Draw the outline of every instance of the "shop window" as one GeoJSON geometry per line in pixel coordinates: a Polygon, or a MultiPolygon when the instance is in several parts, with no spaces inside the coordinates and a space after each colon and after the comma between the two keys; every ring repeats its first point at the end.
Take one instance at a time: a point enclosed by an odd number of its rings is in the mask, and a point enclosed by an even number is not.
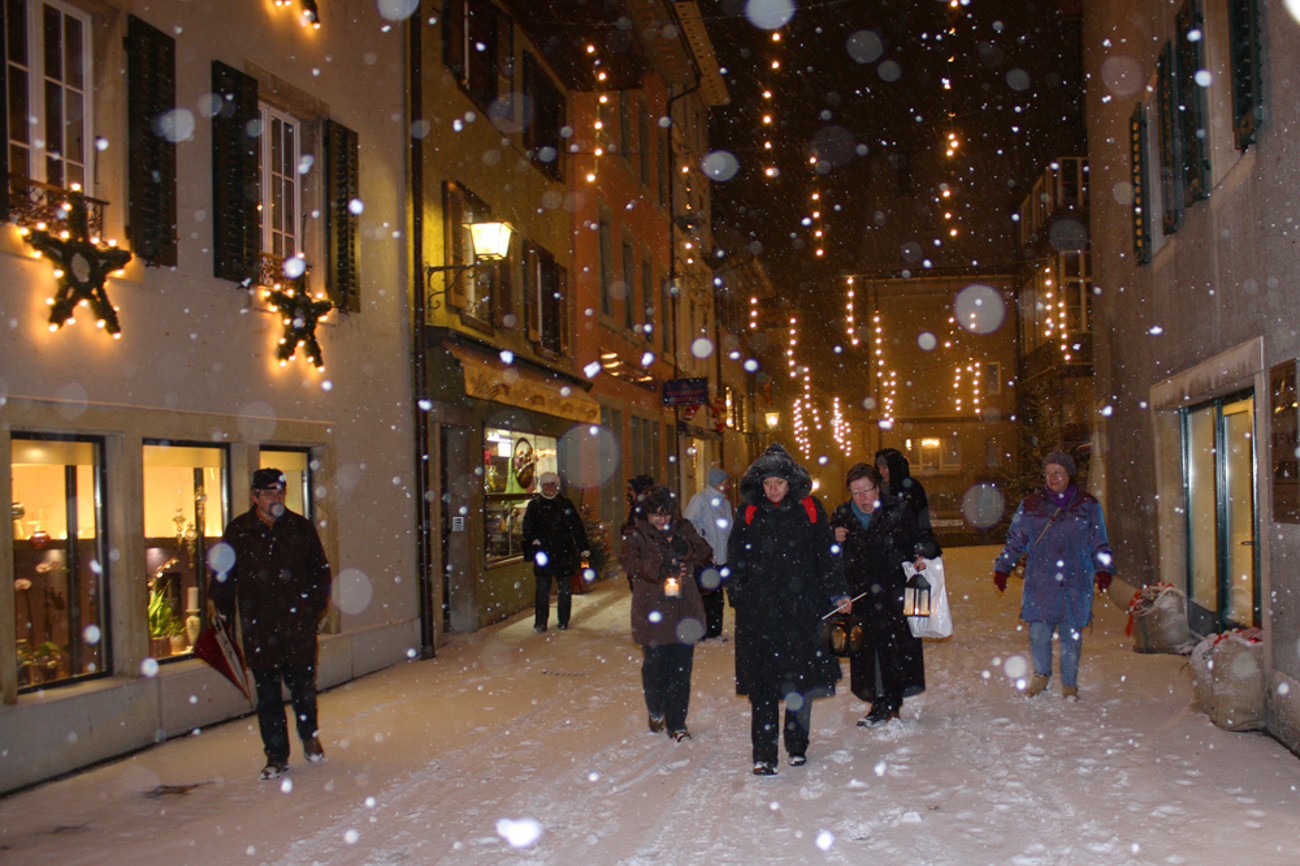
{"type": "Polygon", "coordinates": [[[221,538],[228,509],[227,457],[225,448],[163,441],[147,441],[143,447],[143,498],[148,598],[149,655],[158,660],[188,654],[199,633],[206,601],[207,550],[221,538]]]}
{"type": "MultiPolygon", "coordinates": [[[[317,466],[308,449],[270,448],[264,446],[260,451],[259,468],[274,468],[279,470],[286,476],[286,490],[285,505],[287,509],[314,521],[312,505],[314,501],[312,494],[312,472],[317,466]]],[[[236,502],[236,511],[246,510],[244,502],[236,502]]]]}
{"type": "Polygon", "coordinates": [[[99,441],[16,435],[11,440],[14,601],[19,689],[33,689],[105,673],[110,667],[107,614],[104,594],[109,567],[104,555],[104,523],[102,509],[102,446],[99,441]]]}
{"type": "Polygon", "coordinates": [[[522,523],[525,510],[534,493],[540,490],[539,477],[544,472],[558,472],[557,440],[553,437],[499,428],[486,428],[484,432],[484,465],[486,530],[485,535],[486,560],[489,565],[523,557],[522,523]]]}

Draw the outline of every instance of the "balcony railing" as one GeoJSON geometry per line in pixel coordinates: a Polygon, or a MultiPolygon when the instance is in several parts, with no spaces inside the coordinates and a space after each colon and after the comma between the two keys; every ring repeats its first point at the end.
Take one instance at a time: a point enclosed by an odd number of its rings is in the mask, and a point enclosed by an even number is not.
{"type": "Polygon", "coordinates": [[[71,190],[37,181],[18,175],[10,175],[9,221],[21,227],[33,230],[58,232],[66,228],[73,195],[80,194],[86,206],[88,238],[95,243],[103,237],[104,211],[108,202],[86,196],[78,189],[71,190]]]}

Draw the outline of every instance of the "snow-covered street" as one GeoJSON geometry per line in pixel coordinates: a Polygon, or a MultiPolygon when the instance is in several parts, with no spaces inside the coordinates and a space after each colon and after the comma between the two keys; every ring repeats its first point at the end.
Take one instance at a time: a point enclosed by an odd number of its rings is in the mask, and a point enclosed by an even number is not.
{"type": "Polygon", "coordinates": [[[296,749],[286,781],[258,782],[262,756],[252,717],[180,738],[131,757],[0,800],[0,861],[9,864],[396,864],[758,864],[767,863],[1022,864],[1295,864],[1300,850],[1300,761],[1266,735],[1223,732],[1189,708],[1191,689],[1185,658],[1133,653],[1121,610],[1099,599],[1095,628],[1085,635],[1080,704],[1065,702],[1054,678],[1050,692],[1032,701],[1020,696],[1008,674],[1024,670],[1028,644],[1017,620],[1019,585],[1000,598],[989,579],[994,548],[963,548],[946,553],[956,635],[926,647],[928,692],[904,704],[902,721],[875,730],[855,727],[866,706],[847,692],[815,704],[809,763],[764,780],[750,774],[748,702],[734,696],[732,644],[712,642],[697,648],[689,724],[694,739],[680,745],[647,731],[639,677],[640,651],[629,639],[627,585],[611,580],[575,600],[572,630],[533,634],[531,611],[451,643],[434,660],[402,664],[321,695],[321,725],[328,763],[308,766],[296,749]]]}

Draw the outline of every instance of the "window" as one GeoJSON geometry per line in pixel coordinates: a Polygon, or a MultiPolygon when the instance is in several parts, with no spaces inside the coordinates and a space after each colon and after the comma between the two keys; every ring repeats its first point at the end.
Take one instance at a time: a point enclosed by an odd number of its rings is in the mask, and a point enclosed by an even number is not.
{"type": "Polygon", "coordinates": [[[498,11],[489,3],[481,3],[470,0],[448,0],[444,9],[443,26],[443,59],[446,66],[455,76],[459,86],[479,108],[486,112],[498,96],[498,11]]]}
{"type": "Polygon", "coordinates": [[[486,519],[485,548],[486,560],[489,565],[521,557],[523,553],[522,526],[524,512],[534,493],[541,488],[537,480],[543,472],[558,472],[557,439],[548,436],[499,428],[485,428],[484,433],[484,449],[485,515],[486,519]]]}
{"type": "Polygon", "coordinates": [[[926,437],[919,440],[919,465],[922,472],[934,472],[959,469],[961,465],[959,440],[955,437],[926,437]]]}
{"type": "Polygon", "coordinates": [[[660,426],[657,420],[634,416],[630,416],[630,470],[632,476],[647,475],[657,479],[662,477],[659,471],[658,460],[660,441],[660,426]]]}
{"type": "Polygon", "coordinates": [[[1244,151],[1256,141],[1255,135],[1263,119],[1263,98],[1262,63],[1260,49],[1260,25],[1259,0],[1229,0],[1228,7],[1229,17],[1233,123],[1237,148],[1244,151]]]}
{"type": "Polygon", "coordinates": [[[562,158],[562,133],[565,125],[566,107],[564,97],[534,55],[525,53],[523,67],[523,87],[525,95],[532,107],[532,118],[526,120],[523,135],[523,145],[531,161],[547,176],[558,181],[564,180],[564,164],[562,158]]]}
{"type": "Polygon", "coordinates": [[[1182,139],[1182,165],[1184,204],[1189,206],[1210,196],[1210,138],[1205,92],[1200,80],[1206,72],[1205,55],[1206,28],[1199,0],[1187,0],[1176,16],[1177,38],[1176,47],[1174,92],[1179,113],[1175,121],[1182,139]]]}
{"type": "Polygon", "coordinates": [[[997,436],[987,436],[985,439],[985,467],[990,469],[1002,466],[1002,457],[999,445],[999,440],[997,436]]]}
{"type": "Polygon", "coordinates": [[[564,268],[556,263],[551,253],[535,244],[528,244],[525,248],[523,272],[523,287],[525,295],[525,314],[528,337],[541,352],[555,358],[568,354],[569,324],[567,273],[564,268]]]}
{"type": "Polygon", "coordinates": [[[340,309],[359,311],[358,220],[351,203],[359,197],[359,147],[357,134],[340,123],[305,117],[302,108],[292,112],[279,102],[308,104],[311,100],[280,82],[269,89],[277,104],[259,100],[259,83],[255,78],[215,60],[212,65],[213,92],[221,102],[212,120],[213,222],[214,276],[244,285],[254,282],[268,285],[283,279],[283,258],[325,250],[324,289],[340,309]],[[302,218],[306,211],[318,208],[324,216],[324,236],[307,236],[302,218]],[[323,150],[323,160],[307,160],[317,146],[323,150]]]}
{"type": "Polygon", "coordinates": [[[652,340],[654,327],[654,291],[653,268],[651,257],[647,253],[642,260],[641,275],[643,306],[642,304],[640,322],[637,327],[645,338],[652,340]]]}
{"type": "Polygon", "coordinates": [[[632,154],[633,132],[632,134],[634,107],[632,95],[626,91],[619,93],[619,134],[616,151],[630,160],[632,154]]]}
{"type": "Polygon", "coordinates": [[[312,472],[319,466],[312,457],[309,449],[297,449],[264,447],[260,449],[259,468],[272,468],[280,470],[286,476],[286,490],[285,505],[287,509],[313,520],[312,472]]]}
{"type": "Polygon", "coordinates": [[[12,482],[14,607],[19,689],[27,690],[107,672],[110,668],[108,619],[104,593],[111,561],[105,555],[102,465],[102,445],[98,440],[21,434],[13,434],[11,457],[12,482]]]}
{"type": "Polygon", "coordinates": [[[670,156],[670,143],[668,133],[662,133],[658,137],[657,201],[661,207],[668,205],[670,174],[669,166],[670,156]]]}
{"type": "MultiPolygon", "coordinates": [[[[225,448],[160,440],[146,442],[143,447],[143,495],[145,558],[149,594],[148,601],[149,655],[158,660],[188,654],[199,632],[206,603],[207,550],[222,538],[229,499],[227,487],[227,457],[225,448]]],[[[236,504],[246,511],[247,500],[236,504]]]]}
{"type": "Polygon", "coordinates": [[[259,107],[261,133],[259,139],[259,176],[261,194],[258,210],[262,251],[282,260],[302,254],[300,233],[301,193],[298,177],[301,159],[299,121],[283,112],[264,104],[259,107]]]}
{"type": "Polygon", "coordinates": [[[77,9],[47,0],[7,0],[6,34],[9,113],[8,170],[11,175],[67,189],[78,187],[87,192],[93,188],[88,152],[92,123],[89,89],[93,81],[90,17],[77,9]]]}
{"type": "Polygon", "coordinates": [[[638,118],[638,162],[640,183],[648,187],[651,182],[652,142],[649,112],[643,104],[639,107],[638,118]]]}
{"type": "Polygon", "coordinates": [[[1001,393],[1001,367],[1000,362],[984,362],[982,365],[982,390],[985,395],[991,395],[1001,393]]]}
{"type": "MultiPolygon", "coordinates": [[[[494,300],[508,292],[510,263],[509,259],[499,262],[483,262],[472,268],[446,271],[444,275],[447,285],[447,296],[449,305],[461,311],[462,320],[483,329],[492,329],[494,322],[494,300]]],[[[482,200],[461,185],[449,181],[444,183],[445,240],[448,264],[468,264],[473,262],[474,250],[468,225],[491,218],[491,211],[482,200]]]]}

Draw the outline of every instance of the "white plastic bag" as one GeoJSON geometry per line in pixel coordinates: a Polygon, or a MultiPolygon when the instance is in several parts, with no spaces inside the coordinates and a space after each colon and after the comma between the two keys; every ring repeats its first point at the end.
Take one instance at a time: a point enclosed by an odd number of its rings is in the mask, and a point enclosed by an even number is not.
{"type": "MultiPolygon", "coordinates": [[[[930,585],[931,599],[931,612],[929,617],[908,617],[909,628],[914,637],[940,639],[950,637],[953,633],[953,625],[949,606],[942,557],[926,559],[924,569],[921,573],[930,585]]],[[[906,560],[903,564],[904,575],[909,579],[917,572],[912,562],[906,560]]]]}

